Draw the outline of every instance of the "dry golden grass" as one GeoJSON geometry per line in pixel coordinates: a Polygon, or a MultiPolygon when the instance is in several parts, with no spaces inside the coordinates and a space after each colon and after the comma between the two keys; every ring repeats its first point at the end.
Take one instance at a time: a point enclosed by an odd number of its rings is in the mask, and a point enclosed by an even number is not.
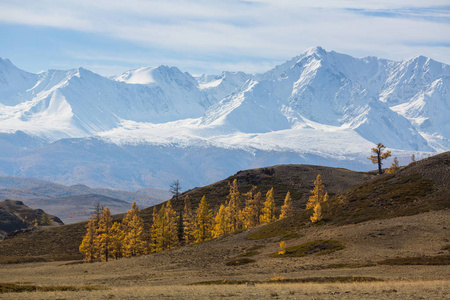
{"type": "Polygon", "coordinates": [[[344,243],[345,249],[323,255],[309,255],[302,257],[273,258],[268,255],[279,250],[279,237],[255,241],[245,239],[251,232],[236,234],[202,243],[131,259],[96,263],[40,262],[0,265],[0,283],[25,283],[37,286],[74,286],[78,287],[97,286],[105,290],[14,293],[0,294],[1,299],[212,299],[222,298],[227,299],[325,299],[338,297],[344,299],[439,299],[449,298],[450,282],[450,267],[446,265],[380,265],[380,261],[397,258],[445,255],[449,251],[443,250],[448,244],[448,229],[450,225],[449,210],[443,210],[412,216],[341,226],[328,225],[322,226],[311,226],[300,229],[296,238],[286,241],[288,247],[318,240],[335,240],[344,243]],[[332,283],[281,283],[261,284],[257,282],[269,282],[275,273],[287,280],[296,280],[308,278],[322,278],[326,281],[331,278],[346,277],[371,278],[385,280],[382,282],[332,283]],[[256,262],[237,266],[226,266],[226,262],[240,257],[245,250],[260,252],[250,257],[256,262]],[[256,282],[255,286],[238,285],[202,285],[192,286],[193,282],[224,281],[256,282]]]}
{"type": "Polygon", "coordinates": [[[450,298],[449,281],[443,280],[435,280],[433,281],[399,281],[368,283],[322,284],[307,283],[303,284],[296,283],[292,284],[279,283],[273,284],[257,284],[253,286],[242,285],[226,286],[222,285],[210,286],[175,286],[113,287],[107,290],[82,291],[74,292],[35,292],[15,294],[0,294],[0,298],[15,299],[139,299],[184,299],[188,300],[207,299],[337,299],[405,299],[446,299],[450,298]]]}

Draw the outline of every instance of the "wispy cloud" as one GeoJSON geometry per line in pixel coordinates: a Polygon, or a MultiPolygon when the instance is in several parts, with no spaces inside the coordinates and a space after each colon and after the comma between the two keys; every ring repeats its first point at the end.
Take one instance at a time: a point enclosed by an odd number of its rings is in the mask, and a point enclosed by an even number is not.
{"type": "MultiPolygon", "coordinates": [[[[160,59],[160,63],[176,62],[192,71],[192,62],[206,63],[204,71],[215,71],[218,66],[242,66],[244,71],[262,71],[269,63],[285,60],[312,46],[321,45],[327,49],[339,51],[358,56],[375,55],[393,59],[399,59],[422,54],[450,63],[450,7],[447,0],[414,1],[369,1],[337,0],[314,1],[292,0],[240,0],[201,0],[197,1],[177,0],[168,1],[140,0],[119,1],[115,0],[66,0],[62,2],[49,0],[5,0],[0,3],[0,23],[68,30],[70,39],[70,32],[81,32],[105,37],[140,47],[140,56],[135,62],[153,62],[148,53],[160,59]]],[[[126,56],[126,53],[115,53],[113,48],[95,49],[104,52],[102,56],[126,56]]],[[[75,59],[75,52],[67,51],[75,59]]],[[[90,45],[83,45],[87,50],[90,45]]],[[[106,58],[103,63],[108,64],[106,58]]]]}

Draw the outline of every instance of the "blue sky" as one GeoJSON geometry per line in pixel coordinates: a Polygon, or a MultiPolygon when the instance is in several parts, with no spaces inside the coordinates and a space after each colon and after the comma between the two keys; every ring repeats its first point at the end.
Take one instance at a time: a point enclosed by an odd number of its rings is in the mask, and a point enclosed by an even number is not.
{"type": "Polygon", "coordinates": [[[82,66],[103,75],[117,75],[127,70],[143,66],[168,65],[178,67],[193,74],[216,74],[223,70],[252,72],[261,72],[300,54],[308,48],[318,46],[357,57],[372,56],[398,60],[424,55],[450,65],[450,4],[448,0],[417,1],[413,0],[381,1],[339,0],[311,1],[295,0],[172,0],[168,1],[140,0],[63,0],[0,0],[0,57],[9,59],[20,68],[32,72],[50,69],[68,69],[82,66]]]}

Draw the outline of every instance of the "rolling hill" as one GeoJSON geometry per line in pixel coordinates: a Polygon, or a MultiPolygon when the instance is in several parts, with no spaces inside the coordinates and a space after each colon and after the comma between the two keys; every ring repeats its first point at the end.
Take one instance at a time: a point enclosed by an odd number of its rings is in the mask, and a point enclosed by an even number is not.
{"type": "MultiPolygon", "coordinates": [[[[316,166],[275,166],[270,168],[242,171],[234,176],[210,186],[194,189],[186,193],[195,204],[203,194],[215,210],[225,200],[228,189],[227,183],[236,178],[241,192],[255,184],[263,191],[273,186],[276,191],[276,201],[279,206],[287,191],[291,191],[297,212],[295,216],[258,227],[250,231],[239,234],[239,239],[258,240],[263,244],[271,242],[275,238],[282,239],[289,236],[307,235],[324,226],[335,231],[363,223],[424,214],[431,211],[438,211],[445,216],[450,208],[448,179],[450,174],[450,151],[411,164],[392,174],[375,175],[375,173],[366,173],[316,166]],[[334,195],[324,207],[324,220],[312,227],[309,220],[310,212],[303,209],[314,180],[318,173],[322,174],[326,190],[334,195]]],[[[85,231],[85,222],[82,222],[36,232],[29,232],[7,240],[0,242],[0,260],[5,261],[62,260],[81,259],[78,248],[85,231]]],[[[151,219],[152,207],[140,211],[148,230],[151,219]]],[[[174,202],[174,208],[181,209],[181,202],[174,202]]],[[[121,215],[116,215],[114,220],[120,220],[121,215]]],[[[419,229],[422,224],[415,224],[419,229]]],[[[202,247],[202,243],[194,247],[202,247]]]]}

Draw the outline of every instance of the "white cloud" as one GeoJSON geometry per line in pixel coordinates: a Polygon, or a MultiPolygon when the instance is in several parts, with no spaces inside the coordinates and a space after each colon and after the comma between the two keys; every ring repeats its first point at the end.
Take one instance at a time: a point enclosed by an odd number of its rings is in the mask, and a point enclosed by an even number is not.
{"type": "Polygon", "coordinates": [[[190,61],[202,61],[201,56],[212,55],[218,59],[217,64],[228,65],[240,65],[256,71],[256,62],[246,62],[241,56],[260,58],[266,61],[283,60],[299,54],[308,47],[319,45],[334,50],[360,56],[375,55],[393,59],[408,58],[412,53],[435,54],[435,58],[450,64],[450,52],[447,47],[450,43],[450,11],[447,0],[415,1],[400,0],[366,1],[340,0],[313,1],[293,0],[261,0],[247,1],[229,0],[225,1],[209,0],[190,1],[184,0],[163,1],[147,0],[99,0],[31,1],[21,1],[7,0],[0,3],[0,22],[61,28],[100,34],[151,49],[157,49],[161,52],[168,51],[187,57],[178,59],[188,65],[190,61]],[[232,63],[227,57],[235,57],[232,63]]]}

